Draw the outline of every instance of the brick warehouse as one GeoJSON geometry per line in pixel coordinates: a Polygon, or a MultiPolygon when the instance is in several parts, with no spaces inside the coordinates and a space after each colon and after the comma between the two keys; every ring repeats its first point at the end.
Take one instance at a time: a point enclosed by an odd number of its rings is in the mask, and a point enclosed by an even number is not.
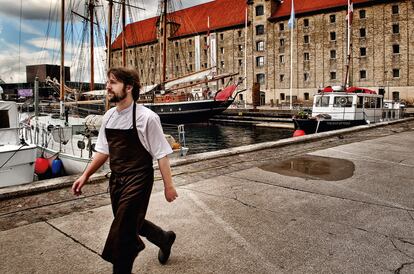
{"type": "MultiPolygon", "coordinates": [[[[168,49],[167,54],[167,79],[171,79],[215,65],[218,73],[231,72],[239,72],[239,77],[245,77],[245,49],[247,57],[247,90],[238,99],[252,103],[251,88],[253,82],[260,82],[262,104],[285,104],[289,102],[290,72],[290,30],[287,25],[291,10],[291,1],[263,0],[218,0],[170,13],[167,18],[168,49]],[[245,19],[246,9],[248,16],[248,25],[245,29],[245,19]]],[[[354,8],[351,39],[353,47],[352,51],[350,79],[352,85],[370,88],[384,94],[384,98],[402,99],[412,104],[414,103],[414,73],[414,0],[352,0],[354,8]]],[[[308,104],[318,89],[330,85],[341,85],[345,76],[346,52],[346,26],[347,0],[328,0],[324,1],[304,0],[295,0],[295,10],[296,20],[293,32],[293,102],[308,104]]],[[[135,68],[139,71],[143,86],[160,82],[162,30],[160,29],[162,18],[154,17],[127,25],[125,33],[127,49],[127,66],[135,68]]],[[[112,66],[121,66],[121,35],[113,43],[112,66]]],[[[218,85],[225,85],[224,81],[218,85]]]]}

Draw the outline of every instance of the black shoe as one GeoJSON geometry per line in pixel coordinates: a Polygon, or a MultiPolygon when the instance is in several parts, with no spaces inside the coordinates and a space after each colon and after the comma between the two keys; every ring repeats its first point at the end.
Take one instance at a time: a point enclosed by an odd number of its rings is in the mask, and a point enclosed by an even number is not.
{"type": "Polygon", "coordinates": [[[171,248],[176,238],[176,234],[172,231],[167,231],[169,232],[166,232],[168,239],[166,245],[162,248],[160,248],[158,255],[158,259],[160,263],[164,265],[168,260],[171,252],[171,248]]]}

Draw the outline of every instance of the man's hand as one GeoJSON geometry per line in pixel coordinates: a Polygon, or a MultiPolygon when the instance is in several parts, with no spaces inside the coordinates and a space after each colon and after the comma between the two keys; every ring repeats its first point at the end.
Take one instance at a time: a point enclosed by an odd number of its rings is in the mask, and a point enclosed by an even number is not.
{"type": "Polygon", "coordinates": [[[164,190],[165,197],[168,202],[173,202],[178,196],[178,195],[174,186],[168,186],[170,187],[166,187],[164,190]]]}
{"type": "Polygon", "coordinates": [[[105,162],[108,159],[109,155],[98,152],[95,152],[92,161],[87,167],[82,176],[75,181],[72,186],[72,190],[73,194],[78,196],[82,194],[81,190],[84,185],[88,180],[91,175],[95,173],[95,171],[99,169],[105,162]]]}
{"type": "Polygon", "coordinates": [[[82,175],[82,176],[75,181],[72,186],[72,191],[74,195],[78,196],[82,194],[82,192],[81,190],[84,185],[87,181],[88,179],[87,177],[82,175]]]}

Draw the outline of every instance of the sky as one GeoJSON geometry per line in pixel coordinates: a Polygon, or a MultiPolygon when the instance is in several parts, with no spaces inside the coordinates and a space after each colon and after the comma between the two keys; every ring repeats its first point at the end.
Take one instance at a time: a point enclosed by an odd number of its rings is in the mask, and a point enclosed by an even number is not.
{"type": "MultiPolygon", "coordinates": [[[[53,64],[60,65],[60,8],[61,0],[0,0],[0,78],[7,83],[17,83],[26,82],[26,65],[47,64],[53,64]]],[[[66,20],[65,65],[71,67],[71,81],[89,81],[88,63],[78,61],[88,59],[85,52],[81,52],[82,44],[87,44],[89,41],[80,42],[83,26],[82,19],[76,15],[70,16],[68,11],[65,16],[66,20]]],[[[158,1],[154,0],[128,0],[133,5],[146,9],[142,10],[132,8],[134,14],[132,19],[127,15],[127,21],[136,21],[157,15],[158,1]]],[[[105,46],[103,38],[95,40],[95,82],[104,82],[105,72],[105,46]]],[[[103,37],[105,32],[106,0],[99,0],[97,11],[99,19],[102,24],[100,28],[103,37]]],[[[71,6],[77,13],[84,14],[84,4],[87,0],[65,0],[67,6],[71,6]]],[[[173,5],[177,8],[183,8],[201,4],[212,0],[181,0],[173,5]]]]}

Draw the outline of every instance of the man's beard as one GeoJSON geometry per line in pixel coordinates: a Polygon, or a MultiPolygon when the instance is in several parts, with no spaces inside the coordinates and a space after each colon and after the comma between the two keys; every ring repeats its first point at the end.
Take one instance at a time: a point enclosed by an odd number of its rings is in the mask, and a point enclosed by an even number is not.
{"type": "Polygon", "coordinates": [[[125,86],[122,90],[122,93],[119,95],[118,95],[114,93],[113,94],[112,92],[113,96],[109,98],[109,102],[111,102],[116,103],[121,101],[127,97],[127,94],[125,86]]]}

